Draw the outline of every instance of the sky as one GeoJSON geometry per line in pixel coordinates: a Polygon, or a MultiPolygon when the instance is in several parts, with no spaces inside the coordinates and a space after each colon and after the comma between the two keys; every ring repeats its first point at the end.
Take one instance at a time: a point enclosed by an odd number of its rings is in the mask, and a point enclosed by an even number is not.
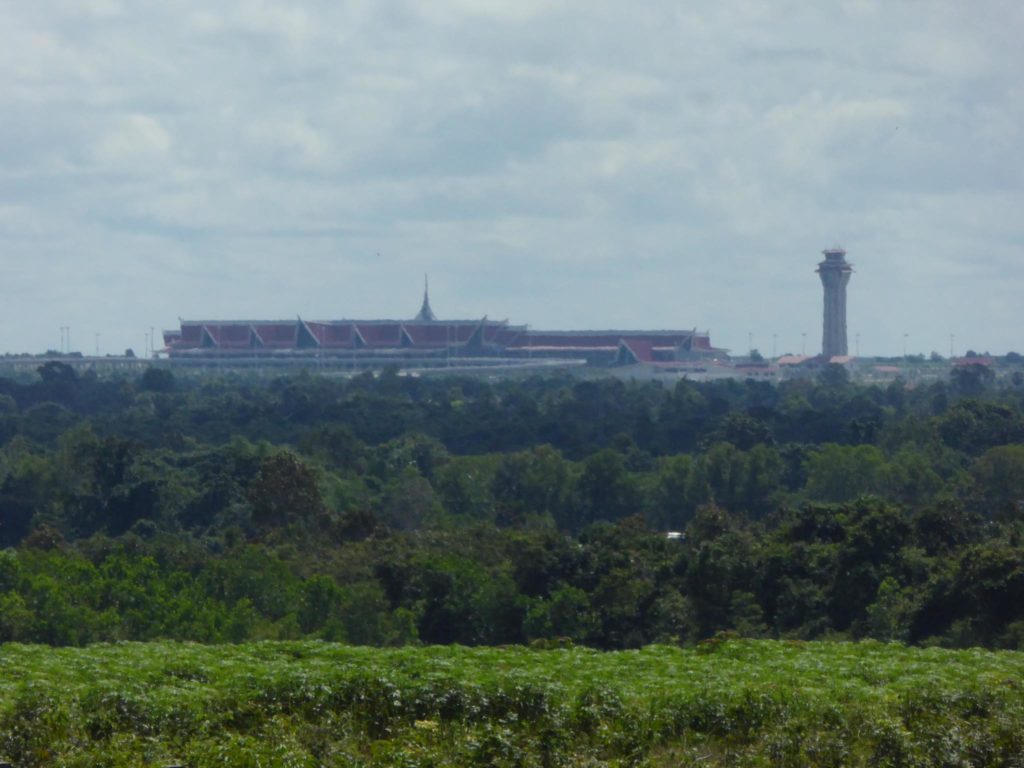
{"type": "Polygon", "coordinates": [[[0,352],[36,352],[68,346],[87,353],[144,352],[149,329],[176,328],[180,319],[411,318],[419,308],[427,272],[433,309],[441,318],[499,318],[541,329],[708,329],[713,343],[738,353],[819,351],[823,292],[814,270],[824,248],[842,244],[855,268],[848,291],[850,349],[865,355],[1024,351],[1024,52],[1024,5],[1014,0],[826,0],[820,3],[786,0],[429,0],[0,0],[0,352]]]}

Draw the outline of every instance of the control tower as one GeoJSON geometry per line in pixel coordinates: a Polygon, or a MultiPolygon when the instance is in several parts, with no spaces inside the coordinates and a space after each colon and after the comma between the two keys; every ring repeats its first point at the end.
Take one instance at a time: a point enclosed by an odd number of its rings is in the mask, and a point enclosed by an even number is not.
{"type": "Polygon", "coordinates": [[[853,270],[852,265],[845,260],[846,251],[837,246],[823,251],[826,260],[820,262],[816,271],[820,276],[824,291],[824,305],[822,354],[826,357],[848,355],[846,316],[846,288],[853,270]]]}

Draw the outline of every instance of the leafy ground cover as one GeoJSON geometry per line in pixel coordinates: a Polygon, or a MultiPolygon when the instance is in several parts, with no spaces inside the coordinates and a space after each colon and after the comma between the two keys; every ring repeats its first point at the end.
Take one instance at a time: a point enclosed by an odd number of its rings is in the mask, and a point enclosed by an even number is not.
{"type": "Polygon", "coordinates": [[[913,648],[875,643],[804,643],[716,638],[690,650],[664,646],[609,653],[576,647],[547,649],[438,647],[374,649],[315,642],[291,642],[217,646],[173,643],[113,644],[67,649],[11,644],[0,647],[0,754],[17,766],[125,766],[181,764],[191,766],[584,766],[588,765],[955,766],[1021,765],[1024,760],[1024,653],[913,648]]]}

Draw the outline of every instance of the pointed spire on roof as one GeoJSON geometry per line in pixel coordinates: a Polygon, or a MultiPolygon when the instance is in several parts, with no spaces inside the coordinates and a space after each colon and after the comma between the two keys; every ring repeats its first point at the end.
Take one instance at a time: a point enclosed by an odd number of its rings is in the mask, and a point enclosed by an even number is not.
{"type": "Polygon", "coordinates": [[[430,306],[429,301],[429,292],[428,277],[425,273],[424,278],[424,296],[422,305],[420,310],[414,319],[416,321],[436,321],[437,319],[430,306]]]}

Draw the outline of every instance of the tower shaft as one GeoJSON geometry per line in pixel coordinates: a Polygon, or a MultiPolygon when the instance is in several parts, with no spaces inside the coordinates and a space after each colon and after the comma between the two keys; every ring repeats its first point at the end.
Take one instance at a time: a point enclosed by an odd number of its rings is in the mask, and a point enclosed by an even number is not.
{"type": "Polygon", "coordinates": [[[846,312],[846,288],[853,270],[852,265],[845,260],[845,252],[841,247],[824,250],[825,260],[819,263],[817,271],[823,284],[824,297],[822,354],[826,357],[848,355],[846,312]]]}

